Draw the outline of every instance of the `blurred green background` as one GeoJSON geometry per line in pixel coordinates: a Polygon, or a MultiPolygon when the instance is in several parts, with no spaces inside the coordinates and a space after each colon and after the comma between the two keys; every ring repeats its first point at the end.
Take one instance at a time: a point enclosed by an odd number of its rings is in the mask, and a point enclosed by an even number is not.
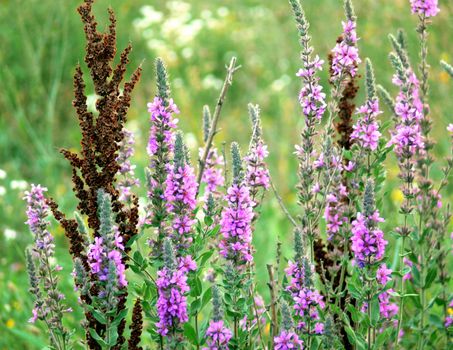
{"type": "MultiPolygon", "coordinates": [[[[235,76],[220,121],[221,132],[216,138],[218,147],[223,142],[239,141],[245,152],[250,134],[247,112],[247,102],[261,104],[264,134],[270,150],[269,165],[274,181],[291,212],[297,216],[295,201],[296,165],[292,152],[302,126],[297,97],[300,83],[295,74],[300,66],[298,37],[287,0],[196,0],[176,1],[154,0],[97,0],[95,6],[100,30],[107,27],[106,7],[110,6],[115,10],[118,21],[118,48],[122,48],[131,40],[133,47],[129,71],[143,63],[143,76],[134,94],[128,125],[137,135],[136,162],[138,175],[143,178],[143,167],[147,162],[145,147],[148,131],[148,115],[145,104],[152,99],[155,91],[153,61],[156,56],[162,56],[168,65],[174,98],[181,110],[180,125],[186,133],[187,141],[195,155],[201,139],[200,125],[202,105],[207,104],[213,108],[225,73],[225,65],[234,54],[242,66],[235,76]]],[[[24,203],[21,198],[29,183],[43,183],[69,213],[76,208],[71,190],[70,171],[67,163],[58,152],[59,147],[77,148],[80,140],[78,124],[72,106],[72,76],[77,62],[83,62],[85,44],[82,27],[76,9],[81,0],[0,0],[0,226],[0,349],[32,349],[42,347],[46,342],[46,334],[39,331],[39,325],[27,324],[33,300],[27,294],[28,282],[24,266],[23,249],[33,240],[25,225],[24,203]]],[[[416,63],[418,47],[415,29],[417,17],[410,15],[409,0],[355,0],[361,57],[370,57],[374,64],[378,82],[395,93],[391,83],[392,70],[387,57],[390,47],[387,35],[402,27],[406,30],[412,61],[416,63]]],[[[440,0],[441,12],[430,29],[431,105],[437,156],[441,159],[448,153],[449,143],[445,128],[453,117],[453,83],[439,67],[440,58],[453,63],[453,1],[440,0]]],[[[264,280],[265,263],[272,261],[278,237],[284,242],[285,252],[290,249],[291,229],[273,196],[269,192],[254,238],[258,253],[256,259],[260,281],[264,280]]],[[[308,19],[311,23],[312,42],[318,54],[325,59],[341,30],[342,0],[308,0],[303,2],[308,19]]],[[[402,196],[397,190],[388,190],[381,204],[388,232],[397,220],[395,208],[402,196]]],[[[68,273],[72,269],[63,232],[55,226],[53,233],[57,238],[57,259],[68,273]]],[[[61,282],[75,311],[67,321],[77,326],[80,312],[73,295],[71,277],[66,272],[61,282]]],[[[389,189],[395,184],[398,170],[392,158],[388,168],[389,189]]],[[[356,102],[363,103],[363,88],[356,102]]],[[[386,108],[382,119],[390,118],[386,108]]],[[[325,70],[322,83],[327,87],[325,70]]],[[[260,285],[267,299],[263,281],[260,285]]],[[[87,94],[93,93],[88,83],[87,94]]]]}

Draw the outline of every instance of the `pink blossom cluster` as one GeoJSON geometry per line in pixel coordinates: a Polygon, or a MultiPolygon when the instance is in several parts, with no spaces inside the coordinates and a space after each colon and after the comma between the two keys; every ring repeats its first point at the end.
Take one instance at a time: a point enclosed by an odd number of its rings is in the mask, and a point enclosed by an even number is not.
{"type": "Polygon", "coordinates": [[[378,115],[382,113],[379,108],[379,103],[377,98],[365,101],[367,102],[364,105],[358,108],[357,114],[361,115],[353,127],[353,131],[351,135],[351,139],[355,140],[358,145],[362,148],[369,151],[375,151],[377,148],[379,140],[381,134],[379,130],[379,125],[376,119],[378,115]]]}
{"type": "Polygon", "coordinates": [[[247,165],[246,174],[246,179],[248,186],[252,189],[257,189],[261,188],[268,189],[270,185],[270,181],[269,172],[265,160],[269,154],[267,147],[261,139],[255,141],[257,142],[252,142],[248,155],[244,159],[247,165]]]}
{"type": "Polygon", "coordinates": [[[304,264],[303,262],[305,258],[303,258],[299,261],[294,263],[290,261],[288,262],[288,266],[285,271],[289,281],[287,288],[291,295],[296,315],[302,317],[306,320],[316,322],[314,329],[309,330],[305,321],[301,321],[296,327],[300,330],[313,332],[316,334],[322,334],[324,329],[324,325],[320,320],[318,309],[325,309],[325,303],[321,294],[310,285],[308,274],[309,276],[313,272],[305,272],[307,268],[312,269],[308,263],[304,264]]]}
{"type": "Polygon", "coordinates": [[[333,240],[335,235],[339,233],[341,228],[344,224],[348,222],[348,218],[345,215],[344,211],[345,209],[343,203],[340,201],[344,198],[347,198],[348,192],[346,186],[340,183],[335,189],[337,191],[331,193],[326,196],[326,206],[324,214],[324,217],[326,221],[326,229],[329,241],[333,240]]]}
{"type": "Polygon", "coordinates": [[[189,244],[192,240],[191,233],[193,224],[195,223],[193,212],[196,206],[196,196],[198,187],[193,168],[188,164],[179,165],[175,164],[169,167],[169,172],[167,177],[164,195],[168,212],[171,216],[173,233],[172,234],[174,241],[183,245],[189,244]]]}
{"type": "MultiPolygon", "coordinates": [[[[218,154],[218,150],[212,147],[208,154],[206,161],[206,165],[203,174],[202,178],[202,182],[206,184],[205,195],[205,199],[207,199],[209,194],[213,194],[214,195],[218,194],[218,188],[224,185],[225,180],[222,167],[225,165],[225,160],[224,162],[223,156],[218,154]]],[[[204,149],[200,149],[200,156],[202,153],[204,149]]]]}
{"type": "Polygon", "coordinates": [[[353,77],[357,74],[358,65],[361,61],[358,49],[356,45],[358,40],[356,32],[356,22],[353,20],[348,20],[347,22],[343,22],[343,35],[342,40],[338,42],[332,51],[332,80],[338,80],[342,75],[348,74],[353,77]]]}
{"type": "Polygon", "coordinates": [[[108,237],[95,237],[94,242],[88,246],[88,262],[93,274],[97,275],[100,281],[108,281],[112,271],[110,271],[111,267],[114,266],[117,279],[116,283],[113,284],[122,287],[128,286],[125,274],[125,266],[122,260],[122,253],[124,250],[123,239],[120,235],[118,230],[116,228],[113,242],[108,242],[108,237]]]}
{"type": "Polygon", "coordinates": [[[351,249],[355,255],[355,262],[361,267],[370,262],[379,260],[383,258],[385,252],[385,248],[388,242],[384,238],[384,232],[375,225],[385,220],[379,216],[379,212],[376,210],[371,216],[367,217],[363,214],[359,212],[356,219],[352,223],[352,235],[351,240],[352,244],[351,249]]]}
{"type": "Polygon", "coordinates": [[[226,327],[223,320],[215,321],[211,319],[208,329],[206,330],[206,334],[207,340],[206,338],[207,347],[203,348],[203,350],[229,350],[228,344],[232,337],[232,333],[230,329],[226,327]]]}
{"type": "Polygon", "coordinates": [[[47,203],[44,194],[47,190],[47,188],[37,185],[32,184],[30,191],[26,191],[24,198],[27,203],[27,211],[26,209],[27,218],[26,222],[34,236],[36,249],[43,251],[48,256],[53,255],[55,246],[53,237],[48,230],[49,223],[47,219],[49,212],[49,207],[47,203]]]}
{"type": "Polygon", "coordinates": [[[303,86],[299,94],[299,101],[302,107],[303,113],[306,117],[314,117],[318,119],[321,119],[325,111],[327,106],[325,101],[326,95],[322,90],[323,89],[321,85],[319,85],[319,78],[316,74],[316,71],[321,71],[323,62],[317,55],[314,60],[311,60],[307,57],[303,57],[304,67],[300,69],[296,75],[302,78],[303,82],[303,86]]]}
{"type": "Polygon", "coordinates": [[[400,118],[395,129],[391,134],[391,139],[387,145],[395,145],[395,152],[399,157],[403,156],[410,157],[416,153],[424,150],[424,139],[421,131],[420,122],[423,117],[423,105],[419,96],[419,83],[415,74],[410,70],[407,71],[407,82],[403,83],[396,75],[393,80],[395,85],[400,87],[401,90],[396,99],[395,114],[400,118]]]}
{"type": "Polygon", "coordinates": [[[295,332],[283,330],[279,335],[274,338],[274,349],[277,350],[300,350],[304,349],[303,344],[303,342],[295,332]]]}
{"type": "Polygon", "coordinates": [[[172,114],[178,114],[181,112],[171,98],[166,106],[162,99],[156,96],[152,102],[148,104],[148,111],[151,115],[151,123],[150,134],[147,149],[149,156],[152,157],[156,155],[158,151],[164,147],[168,150],[171,150],[173,146],[174,136],[173,130],[177,127],[178,120],[173,118],[172,114]]]}
{"type": "Polygon", "coordinates": [[[159,321],[156,325],[159,334],[165,336],[171,331],[176,329],[182,324],[188,321],[187,299],[186,295],[190,289],[187,283],[187,273],[190,271],[195,271],[197,267],[195,263],[190,256],[179,260],[178,268],[172,269],[165,267],[158,271],[158,277],[156,281],[158,292],[158,299],[156,304],[159,321]]]}
{"type": "Polygon", "coordinates": [[[412,13],[420,15],[423,15],[427,17],[433,17],[437,15],[440,11],[439,7],[438,6],[438,0],[410,0],[412,13]]]}
{"type": "Polygon", "coordinates": [[[252,231],[251,224],[253,217],[253,203],[251,199],[248,187],[241,183],[234,183],[228,190],[225,198],[228,203],[222,212],[221,219],[221,232],[223,237],[219,245],[221,255],[233,262],[235,266],[242,265],[253,260],[251,243],[252,239],[252,231]]]}
{"type": "Polygon", "coordinates": [[[128,203],[130,202],[132,195],[131,188],[140,184],[134,173],[135,165],[132,165],[130,159],[134,154],[134,147],[133,147],[135,143],[134,134],[130,131],[126,129],[123,129],[123,140],[119,143],[120,149],[119,147],[118,155],[116,159],[120,167],[118,174],[117,188],[120,194],[119,197],[120,201],[128,203]]]}

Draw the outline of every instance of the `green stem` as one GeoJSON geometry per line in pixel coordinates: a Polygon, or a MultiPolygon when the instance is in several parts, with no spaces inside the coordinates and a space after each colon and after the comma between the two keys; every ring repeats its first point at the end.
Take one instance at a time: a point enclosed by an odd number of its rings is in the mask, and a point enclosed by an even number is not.
{"type": "Polygon", "coordinates": [[[400,304],[399,309],[398,322],[396,336],[396,340],[395,349],[399,349],[399,335],[401,328],[403,319],[404,299],[404,277],[403,273],[404,267],[404,262],[403,258],[404,258],[406,236],[404,235],[403,234],[402,240],[402,244],[400,256],[400,293],[399,291],[400,297],[400,304]]]}

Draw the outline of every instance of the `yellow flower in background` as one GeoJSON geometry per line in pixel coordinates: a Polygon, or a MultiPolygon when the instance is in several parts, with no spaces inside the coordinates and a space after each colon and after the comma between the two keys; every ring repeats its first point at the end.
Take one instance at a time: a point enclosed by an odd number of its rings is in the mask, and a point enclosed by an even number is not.
{"type": "Polygon", "coordinates": [[[396,188],[397,189],[393,189],[391,193],[391,197],[393,201],[399,203],[399,204],[403,202],[404,198],[404,196],[401,190],[396,188]]]}
{"type": "Polygon", "coordinates": [[[13,308],[20,311],[21,309],[22,311],[22,304],[18,301],[14,301],[13,304],[13,308]]]}
{"type": "Polygon", "coordinates": [[[441,83],[446,84],[450,82],[450,77],[448,73],[444,71],[441,71],[439,74],[439,79],[441,83]]]}
{"type": "Polygon", "coordinates": [[[15,326],[15,321],[12,319],[8,319],[6,322],[6,327],[11,329],[12,328],[15,326]]]}
{"type": "Polygon", "coordinates": [[[266,323],[265,329],[264,331],[265,335],[269,335],[270,333],[270,323],[266,323]]]}

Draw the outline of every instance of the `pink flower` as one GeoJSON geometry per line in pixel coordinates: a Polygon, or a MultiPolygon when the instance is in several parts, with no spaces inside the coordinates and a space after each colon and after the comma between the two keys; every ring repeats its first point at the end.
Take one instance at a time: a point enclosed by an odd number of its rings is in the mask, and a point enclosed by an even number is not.
{"type": "Polygon", "coordinates": [[[379,283],[385,286],[387,283],[387,282],[391,280],[391,278],[390,276],[392,272],[392,270],[387,268],[386,264],[382,264],[378,269],[377,271],[377,275],[376,277],[379,283]]]}

